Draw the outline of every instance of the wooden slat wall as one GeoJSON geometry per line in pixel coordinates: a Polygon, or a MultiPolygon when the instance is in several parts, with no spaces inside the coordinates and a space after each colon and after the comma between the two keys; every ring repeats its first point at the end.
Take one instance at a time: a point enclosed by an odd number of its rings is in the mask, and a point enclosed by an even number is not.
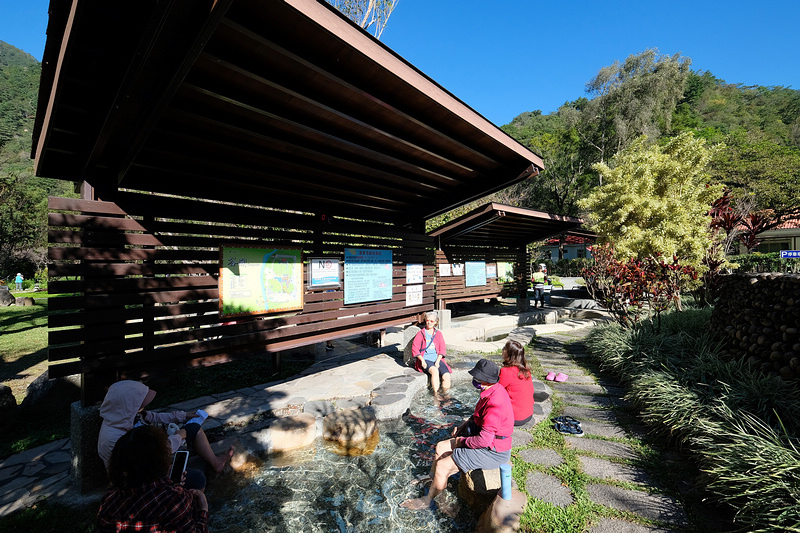
{"type": "Polygon", "coordinates": [[[516,297],[526,295],[530,273],[530,257],[524,246],[515,249],[507,248],[494,248],[475,246],[448,246],[438,250],[435,255],[436,299],[436,309],[446,309],[447,303],[454,303],[501,297],[516,297]],[[515,264],[515,282],[502,284],[497,282],[497,278],[487,278],[486,286],[472,287],[467,287],[465,275],[457,276],[439,276],[439,264],[465,263],[467,261],[485,261],[487,265],[494,264],[498,262],[510,262],[515,264]]]}
{"type": "Polygon", "coordinates": [[[434,307],[433,239],[386,223],[324,218],[319,214],[297,213],[121,191],[115,203],[50,197],[49,206],[49,293],[64,295],[50,300],[49,333],[50,377],[84,374],[84,403],[93,403],[102,386],[121,378],[136,378],[160,369],[215,364],[253,353],[273,352],[415,321],[418,314],[434,307]],[[391,249],[393,253],[393,298],[389,301],[343,306],[343,291],[305,290],[303,311],[280,316],[266,315],[222,321],[218,313],[219,244],[223,242],[304,249],[304,257],[334,256],[342,260],[345,247],[391,249]],[[407,263],[424,263],[423,305],[405,307],[406,264],[407,263]]]}

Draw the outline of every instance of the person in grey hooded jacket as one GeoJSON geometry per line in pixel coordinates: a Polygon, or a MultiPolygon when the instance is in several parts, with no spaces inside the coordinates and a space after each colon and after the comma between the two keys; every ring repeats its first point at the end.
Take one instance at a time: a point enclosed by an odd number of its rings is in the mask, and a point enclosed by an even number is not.
{"type": "MultiPolygon", "coordinates": [[[[100,415],[103,419],[98,440],[97,450],[107,470],[113,449],[117,441],[133,427],[143,424],[183,424],[196,416],[195,412],[176,411],[169,413],[159,413],[143,410],[154,399],[156,392],[140,382],[128,380],[122,380],[111,385],[100,407],[100,415]]],[[[198,423],[187,423],[168,438],[172,453],[178,450],[185,439],[188,449],[195,451],[217,473],[221,472],[233,454],[233,448],[218,456],[214,454],[207,437],[198,423]]]]}

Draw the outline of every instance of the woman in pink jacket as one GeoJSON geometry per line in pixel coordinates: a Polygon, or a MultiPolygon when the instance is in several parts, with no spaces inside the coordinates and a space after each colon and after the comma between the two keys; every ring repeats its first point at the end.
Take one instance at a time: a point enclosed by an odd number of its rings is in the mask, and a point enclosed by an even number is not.
{"type": "Polygon", "coordinates": [[[419,331],[412,342],[412,351],[416,370],[430,374],[431,378],[431,384],[434,394],[437,394],[441,384],[443,392],[449,390],[451,383],[451,369],[444,359],[446,355],[446,346],[442,333],[438,329],[438,314],[435,310],[423,314],[422,320],[425,324],[425,328],[419,331]]]}
{"type": "Polygon", "coordinates": [[[509,463],[514,427],[514,417],[511,401],[505,388],[499,384],[500,369],[495,363],[486,359],[480,359],[469,373],[473,376],[473,384],[481,393],[472,416],[453,431],[454,438],[436,443],[435,458],[431,467],[432,484],[427,495],[402,502],[400,506],[413,510],[420,510],[429,508],[438,494],[446,488],[448,478],[460,470],[465,472],[476,469],[497,469],[502,464],[509,463]]]}

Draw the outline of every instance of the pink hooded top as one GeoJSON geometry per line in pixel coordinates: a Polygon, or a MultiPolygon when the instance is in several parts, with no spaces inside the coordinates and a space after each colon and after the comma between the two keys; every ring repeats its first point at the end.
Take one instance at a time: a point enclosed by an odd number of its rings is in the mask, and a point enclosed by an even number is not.
{"type": "MultiPolygon", "coordinates": [[[[133,427],[135,418],[140,409],[145,398],[150,389],[145,385],[139,382],[127,380],[122,380],[111,385],[100,407],[100,415],[103,420],[99,434],[97,449],[107,471],[113,449],[117,441],[133,427]]],[[[180,423],[185,422],[186,414],[183,410],[170,413],[155,413],[148,410],[143,418],[149,424],[159,423],[166,424],[173,422],[180,423]]],[[[182,437],[176,434],[168,436],[173,454],[182,444],[182,437]]]]}

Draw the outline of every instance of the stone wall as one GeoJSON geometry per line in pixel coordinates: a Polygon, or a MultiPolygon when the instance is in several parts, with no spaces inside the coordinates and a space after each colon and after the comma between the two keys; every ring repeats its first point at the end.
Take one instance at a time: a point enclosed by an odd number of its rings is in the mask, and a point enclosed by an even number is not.
{"type": "Polygon", "coordinates": [[[712,330],[725,339],[727,352],[737,359],[746,359],[761,366],[762,370],[782,377],[787,380],[800,380],[800,274],[765,273],[761,274],[737,274],[726,276],[721,283],[721,296],[713,312],[711,322],[712,330]]]}

